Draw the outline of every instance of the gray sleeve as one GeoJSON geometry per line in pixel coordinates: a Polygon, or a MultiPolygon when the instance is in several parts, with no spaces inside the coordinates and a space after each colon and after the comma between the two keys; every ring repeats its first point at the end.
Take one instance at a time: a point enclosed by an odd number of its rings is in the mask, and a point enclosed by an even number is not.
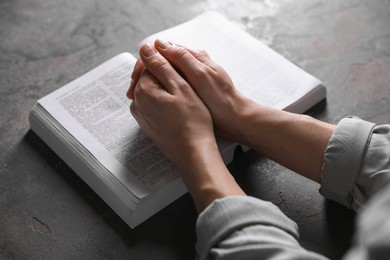
{"type": "Polygon", "coordinates": [[[287,217],[272,203],[263,201],[255,198],[244,196],[232,196],[215,201],[199,215],[196,228],[197,232],[197,250],[199,259],[326,259],[322,256],[308,251],[302,248],[298,242],[298,234],[297,225],[287,217]]]}
{"type": "Polygon", "coordinates": [[[322,179],[321,193],[326,197],[358,211],[357,228],[354,237],[354,245],[346,255],[345,259],[357,260],[364,259],[389,259],[390,253],[390,134],[390,125],[377,125],[355,118],[346,118],[340,122],[332,136],[325,154],[325,160],[322,179]]]}
{"type": "Polygon", "coordinates": [[[325,197],[336,201],[346,206],[355,210],[359,209],[370,198],[390,182],[390,125],[382,125],[378,126],[354,117],[350,117],[340,121],[335,130],[330,140],[324,156],[324,165],[320,192],[325,197]]]}

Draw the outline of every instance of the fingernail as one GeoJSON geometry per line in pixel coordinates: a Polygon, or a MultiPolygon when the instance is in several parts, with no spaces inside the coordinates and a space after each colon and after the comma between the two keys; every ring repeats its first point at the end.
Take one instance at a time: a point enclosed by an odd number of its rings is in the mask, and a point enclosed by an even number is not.
{"type": "Polygon", "coordinates": [[[155,42],[157,47],[162,48],[160,49],[165,49],[170,47],[171,45],[171,43],[165,40],[163,40],[157,39],[155,42]]]}
{"type": "Polygon", "coordinates": [[[141,53],[146,57],[152,56],[152,55],[156,53],[155,49],[151,46],[149,45],[151,44],[144,44],[141,48],[141,53]]]}

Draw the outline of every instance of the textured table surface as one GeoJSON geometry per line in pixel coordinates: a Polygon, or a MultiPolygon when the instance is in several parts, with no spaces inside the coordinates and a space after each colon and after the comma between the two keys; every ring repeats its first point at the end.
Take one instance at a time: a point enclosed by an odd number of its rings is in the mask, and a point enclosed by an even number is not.
{"type": "MultiPolygon", "coordinates": [[[[194,259],[195,229],[196,214],[190,196],[184,196],[135,229],[131,229],[29,129],[28,115],[36,100],[58,88],[121,51],[137,52],[137,42],[148,35],[187,20],[206,10],[216,10],[285,56],[322,80],[328,89],[328,100],[315,107],[310,113],[315,117],[335,124],[345,116],[354,115],[378,123],[390,123],[390,1],[386,0],[326,0],[235,1],[200,0],[194,1],[171,0],[163,1],[92,0],[78,1],[56,0],[0,0],[0,258],[33,259],[194,259]]],[[[350,245],[353,232],[354,213],[337,204],[324,200],[318,193],[318,185],[252,152],[237,157],[229,167],[239,182],[250,195],[272,201],[299,225],[302,246],[335,259],[340,258],[350,245]]]]}

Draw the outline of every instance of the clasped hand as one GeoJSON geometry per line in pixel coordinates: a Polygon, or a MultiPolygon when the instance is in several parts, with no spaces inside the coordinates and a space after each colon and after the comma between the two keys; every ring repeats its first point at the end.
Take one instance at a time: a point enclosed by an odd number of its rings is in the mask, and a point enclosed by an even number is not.
{"type": "Polygon", "coordinates": [[[242,96],[235,88],[230,78],[222,68],[211,60],[205,51],[195,51],[163,41],[157,40],[153,46],[146,44],[141,47],[140,54],[132,74],[132,81],[127,96],[133,100],[130,108],[133,115],[141,127],[159,147],[169,159],[177,165],[186,160],[184,160],[192,150],[199,146],[208,145],[215,145],[214,126],[217,133],[223,137],[235,141],[240,141],[239,116],[240,108],[244,107],[250,101],[242,96]]]}
{"type": "Polygon", "coordinates": [[[223,137],[235,141],[240,141],[239,113],[244,103],[250,101],[242,96],[234,87],[233,83],[225,71],[218,65],[212,61],[205,51],[195,51],[163,41],[157,40],[153,46],[146,44],[141,47],[140,54],[132,74],[132,81],[127,96],[133,100],[130,108],[133,115],[141,127],[154,141],[172,162],[176,164],[180,163],[184,152],[197,146],[215,142],[214,127],[217,133],[223,137]]]}

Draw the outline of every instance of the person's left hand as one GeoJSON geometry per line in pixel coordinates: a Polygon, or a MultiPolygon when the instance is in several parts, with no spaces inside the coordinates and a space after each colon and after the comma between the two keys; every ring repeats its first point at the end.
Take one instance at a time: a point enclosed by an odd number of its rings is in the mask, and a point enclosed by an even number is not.
{"type": "Polygon", "coordinates": [[[181,163],[188,165],[193,153],[197,153],[205,147],[216,147],[216,143],[211,116],[206,107],[191,87],[176,71],[167,60],[150,45],[145,45],[141,47],[140,54],[142,61],[142,73],[137,73],[137,82],[134,91],[133,101],[130,107],[132,114],[141,127],[169,159],[180,168],[181,163]]]}

